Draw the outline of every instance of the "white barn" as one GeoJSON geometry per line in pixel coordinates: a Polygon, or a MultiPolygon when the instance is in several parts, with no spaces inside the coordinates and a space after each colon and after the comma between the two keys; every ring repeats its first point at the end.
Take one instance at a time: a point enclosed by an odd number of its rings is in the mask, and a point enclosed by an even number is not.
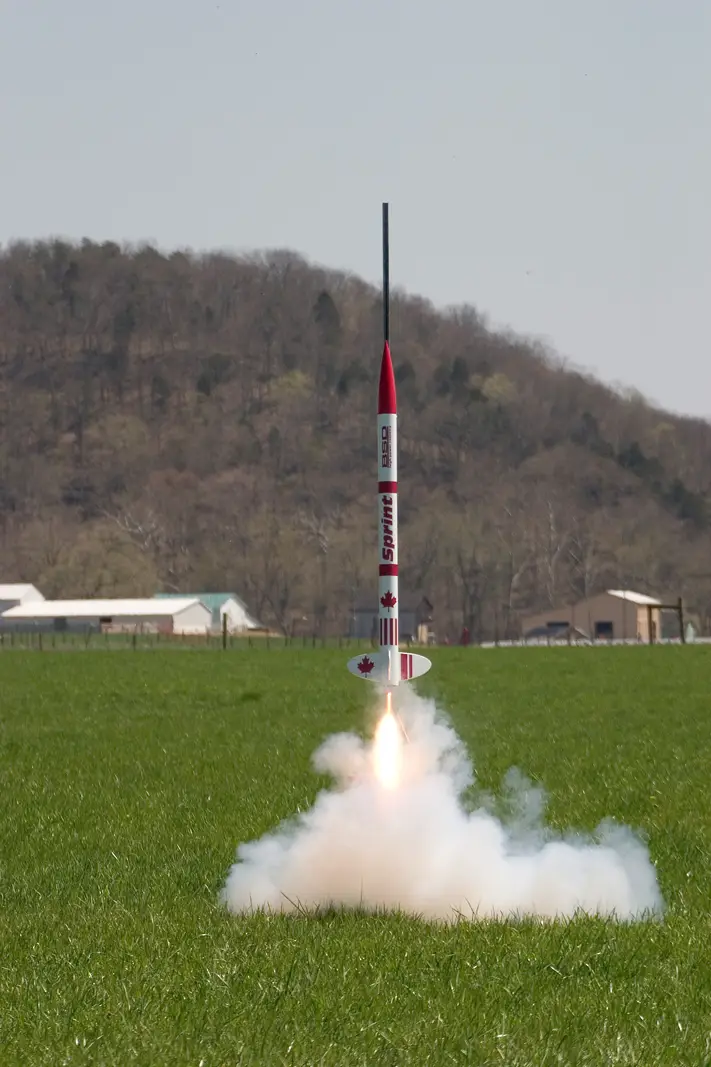
{"type": "Polygon", "coordinates": [[[215,631],[222,630],[226,617],[227,623],[227,629],[229,633],[240,633],[245,631],[262,629],[261,623],[252,616],[243,600],[234,592],[214,592],[206,593],[193,592],[184,594],[166,593],[155,594],[155,599],[176,599],[182,597],[198,598],[210,610],[212,617],[212,626],[215,631]]]}
{"type": "Polygon", "coordinates": [[[44,596],[34,585],[26,583],[10,583],[6,584],[0,584],[0,615],[5,611],[15,606],[38,602],[44,600],[44,596]]]}
{"type": "Polygon", "coordinates": [[[211,612],[199,599],[191,597],[160,601],[152,598],[134,599],[46,600],[16,605],[0,615],[0,627],[5,629],[59,632],[75,631],[120,632],[153,632],[183,634],[205,634],[210,630],[211,612]]]}

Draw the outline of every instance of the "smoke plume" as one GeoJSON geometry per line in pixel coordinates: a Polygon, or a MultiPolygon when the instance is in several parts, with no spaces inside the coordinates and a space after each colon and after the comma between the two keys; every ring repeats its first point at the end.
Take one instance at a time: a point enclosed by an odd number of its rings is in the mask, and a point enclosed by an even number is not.
{"type": "Polygon", "coordinates": [[[374,774],[374,743],[346,733],[330,737],[313,755],[314,768],[333,777],[334,787],[319,794],[313,808],[256,841],[241,844],[220,898],[231,912],[315,910],[334,906],[366,910],[401,910],[432,920],[478,919],[534,916],[556,918],[583,912],[627,920],[662,914],[663,904],[647,849],[629,828],[604,821],[593,835],[557,835],[544,825],[545,796],[516,771],[508,772],[504,793],[508,814],[496,817],[489,803],[469,811],[462,795],[474,781],[473,770],[464,745],[430,700],[410,691],[398,693],[398,713],[408,739],[401,748],[398,786],[386,789],[374,774]]]}

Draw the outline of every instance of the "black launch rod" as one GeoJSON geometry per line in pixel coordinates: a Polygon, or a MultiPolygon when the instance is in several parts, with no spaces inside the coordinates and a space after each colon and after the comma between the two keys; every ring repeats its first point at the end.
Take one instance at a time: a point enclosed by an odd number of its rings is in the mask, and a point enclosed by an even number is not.
{"type": "Polygon", "coordinates": [[[389,285],[389,232],[388,203],[383,203],[382,208],[383,257],[383,310],[384,332],[384,341],[389,343],[389,304],[390,300],[389,285]]]}

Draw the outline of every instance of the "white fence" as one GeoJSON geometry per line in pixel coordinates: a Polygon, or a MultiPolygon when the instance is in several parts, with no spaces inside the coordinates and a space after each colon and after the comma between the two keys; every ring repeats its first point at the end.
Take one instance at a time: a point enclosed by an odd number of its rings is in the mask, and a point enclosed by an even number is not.
{"type": "MultiPolygon", "coordinates": [[[[586,639],[572,640],[562,639],[558,640],[543,637],[531,639],[503,640],[497,642],[483,642],[475,647],[488,648],[501,648],[512,647],[516,648],[529,647],[604,647],[626,645],[648,647],[649,642],[639,640],[635,638],[620,638],[607,640],[601,639],[596,640],[586,639]]],[[[678,636],[673,638],[656,638],[653,644],[670,645],[683,644],[678,636]]],[[[704,637],[696,635],[693,639],[688,640],[687,644],[706,644],[711,643],[711,637],[704,637]]]]}

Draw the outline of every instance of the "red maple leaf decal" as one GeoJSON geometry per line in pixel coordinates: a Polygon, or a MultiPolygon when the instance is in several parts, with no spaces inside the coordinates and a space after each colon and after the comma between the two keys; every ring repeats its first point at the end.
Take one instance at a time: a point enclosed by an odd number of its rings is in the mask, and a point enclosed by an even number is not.
{"type": "Polygon", "coordinates": [[[393,608],[397,602],[397,600],[389,590],[385,594],[381,599],[381,603],[384,608],[389,609],[393,608]]]}
{"type": "Polygon", "coordinates": [[[366,656],[358,663],[358,668],[361,673],[365,674],[369,674],[372,670],[374,666],[374,662],[366,656]]]}

